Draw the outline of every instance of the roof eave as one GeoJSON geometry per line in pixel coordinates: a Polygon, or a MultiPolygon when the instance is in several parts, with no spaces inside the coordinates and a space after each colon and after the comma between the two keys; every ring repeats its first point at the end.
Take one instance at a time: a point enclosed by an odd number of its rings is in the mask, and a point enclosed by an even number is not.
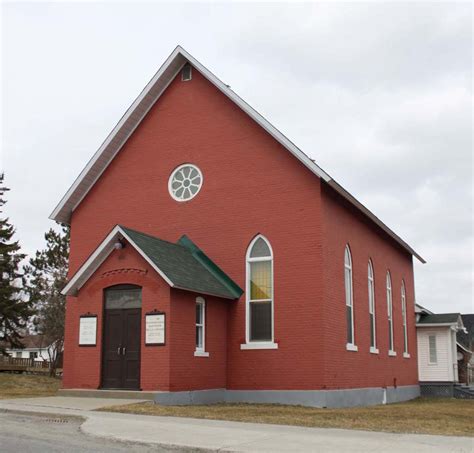
{"type": "Polygon", "coordinates": [[[426,260],[422,257],[402,239],[392,230],[385,224],[374,214],[338,183],[333,179],[332,179],[326,183],[340,195],[349,202],[353,205],[367,217],[372,221],[404,249],[412,255],[416,257],[421,263],[425,264],[426,260]]]}
{"type": "Polygon", "coordinates": [[[51,214],[49,218],[60,223],[69,223],[74,209],[78,206],[101,175],[164,91],[175,77],[186,61],[196,68],[201,74],[219,90],[237,105],[278,142],[295,156],[302,164],[328,184],[376,224],[406,250],[423,263],[427,262],[370,211],[334,180],[299,148],[204,66],[180,46],[177,46],[150,81],[131,105],[100,147],[90,160],[51,214]]]}

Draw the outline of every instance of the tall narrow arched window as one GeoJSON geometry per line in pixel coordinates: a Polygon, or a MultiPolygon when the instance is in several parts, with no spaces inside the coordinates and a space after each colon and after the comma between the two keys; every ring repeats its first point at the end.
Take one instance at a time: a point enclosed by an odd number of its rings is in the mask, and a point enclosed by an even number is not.
{"type": "Polygon", "coordinates": [[[402,316],[403,328],[404,347],[404,351],[403,353],[404,357],[409,357],[408,348],[408,341],[407,322],[406,299],[406,295],[405,284],[402,280],[401,293],[402,316]]]}
{"type": "Polygon", "coordinates": [[[394,350],[393,329],[393,314],[392,291],[392,285],[390,273],[391,272],[387,271],[386,280],[386,287],[387,307],[388,323],[389,345],[389,355],[396,355],[394,350]]]}
{"type": "Polygon", "coordinates": [[[246,340],[247,344],[253,343],[258,347],[274,347],[273,341],[274,337],[273,314],[273,253],[269,241],[260,234],[251,243],[247,251],[246,262],[247,260],[246,295],[246,340]]]}
{"type": "Polygon", "coordinates": [[[377,353],[378,351],[376,347],[376,329],[375,306],[375,298],[374,275],[373,266],[371,260],[369,260],[368,265],[368,297],[369,307],[370,329],[370,352],[377,353]]]}
{"type": "Polygon", "coordinates": [[[354,322],[353,299],[353,278],[352,259],[350,251],[348,244],[345,249],[344,260],[344,273],[345,291],[346,313],[347,335],[347,349],[352,350],[357,350],[355,346],[354,333],[354,322]]]}

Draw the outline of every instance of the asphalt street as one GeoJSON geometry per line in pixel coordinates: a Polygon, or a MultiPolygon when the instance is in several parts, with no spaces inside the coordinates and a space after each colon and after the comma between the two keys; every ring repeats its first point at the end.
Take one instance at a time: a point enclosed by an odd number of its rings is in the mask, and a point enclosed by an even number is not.
{"type": "Polygon", "coordinates": [[[187,451],[192,450],[175,448],[169,449],[158,446],[116,441],[88,436],[82,433],[79,428],[84,419],[77,417],[70,417],[50,415],[28,415],[0,412],[0,452],[5,453],[87,453],[92,452],[109,453],[120,453],[124,452],[133,453],[159,453],[187,451]]]}

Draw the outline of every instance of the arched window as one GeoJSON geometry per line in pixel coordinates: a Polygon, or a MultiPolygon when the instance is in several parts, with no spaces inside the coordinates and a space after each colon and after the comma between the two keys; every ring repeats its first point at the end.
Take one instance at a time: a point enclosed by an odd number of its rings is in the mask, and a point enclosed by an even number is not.
{"type": "Polygon", "coordinates": [[[377,353],[376,344],[376,331],[375,308],[375,296],[374,279],[374,275],[373,266],[371,260],[369,260],[368,265],[368,298],[369,306],[370,328],[370,352],[377,353]]]}
{"type": "Polygon", "coordinates": [[[404,357],[409,357],[408,348],[408,344],[407,323],[406,302],[406,295],[405,284],[403,280],[402,279],[401,294],[402,315],[403,327],[404,349],[403,353],[404,357]]]}
{"type": "Polygon", "coordinates": [[[391,272],[387,271],[386,282],[387,307],[388,320],[389,336],[389,355],[396,355],[394,350],[393,331],[393,314],[392,291],[392,286],[390,273],[391,272]]]}
{"type": "Polygon", "coordinates": [[[348,244],[345,249],[344,261],[345,291],[346,312],[347,330],[347,349],[352,350],[358,350],[355,348],[354,333],[354,324],[353,301],[353,285],[352,264],[352,260],[350,250],[348,244]]]}
{"type": "Polygon", "coordinates": [[[273,253],[269,241],[260,234],[251,243],[248,248],[246,257],[247,265],[246,292],[247,296],[246,313],[246,339],[247,343],[260,343],[273,344],[273,253]]]}

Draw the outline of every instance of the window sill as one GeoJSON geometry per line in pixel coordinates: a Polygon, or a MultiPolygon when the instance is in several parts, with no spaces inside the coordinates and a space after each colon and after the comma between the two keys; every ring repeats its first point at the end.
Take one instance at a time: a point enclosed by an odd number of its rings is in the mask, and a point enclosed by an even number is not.
{"type": "Polygon", "coordinates": [[[243,350],[249,350],[268,349],[278,349],[278,345],[277,343],[269,342],[252,342],[250,343],[245,343],[240,345],[240,349],[243,350]]]}
{"type": "Polygon", "coordinates": [[[379,354],[379,350],[378,349],[374,347],[370,347],[370,353],[373,354],[379,354]]]}
{"type": "Polygon", "coordinates": [[[194,353],[194,356],[197,357],[209,357],[209,352],[199,351],[196,350],[194,353]]]}
{"type": "Polygon", "coordinates": [[[405,358],[410,358],[411,357],[409,353],[405,353],[404,351],[403,356],[405,358]]]}
{"type": "Polygon", "coordinates": [[[397,355],[396,351],[390,350],[388,351],[388,355],[393,357],[397,356],[397,355]]]}
{"type": "Polygon", "coordinates": [[[354,344],[348,343],[346,345],[346,350],[351,351],[357,352],[358,351],[358,347],[354,344]]]}

